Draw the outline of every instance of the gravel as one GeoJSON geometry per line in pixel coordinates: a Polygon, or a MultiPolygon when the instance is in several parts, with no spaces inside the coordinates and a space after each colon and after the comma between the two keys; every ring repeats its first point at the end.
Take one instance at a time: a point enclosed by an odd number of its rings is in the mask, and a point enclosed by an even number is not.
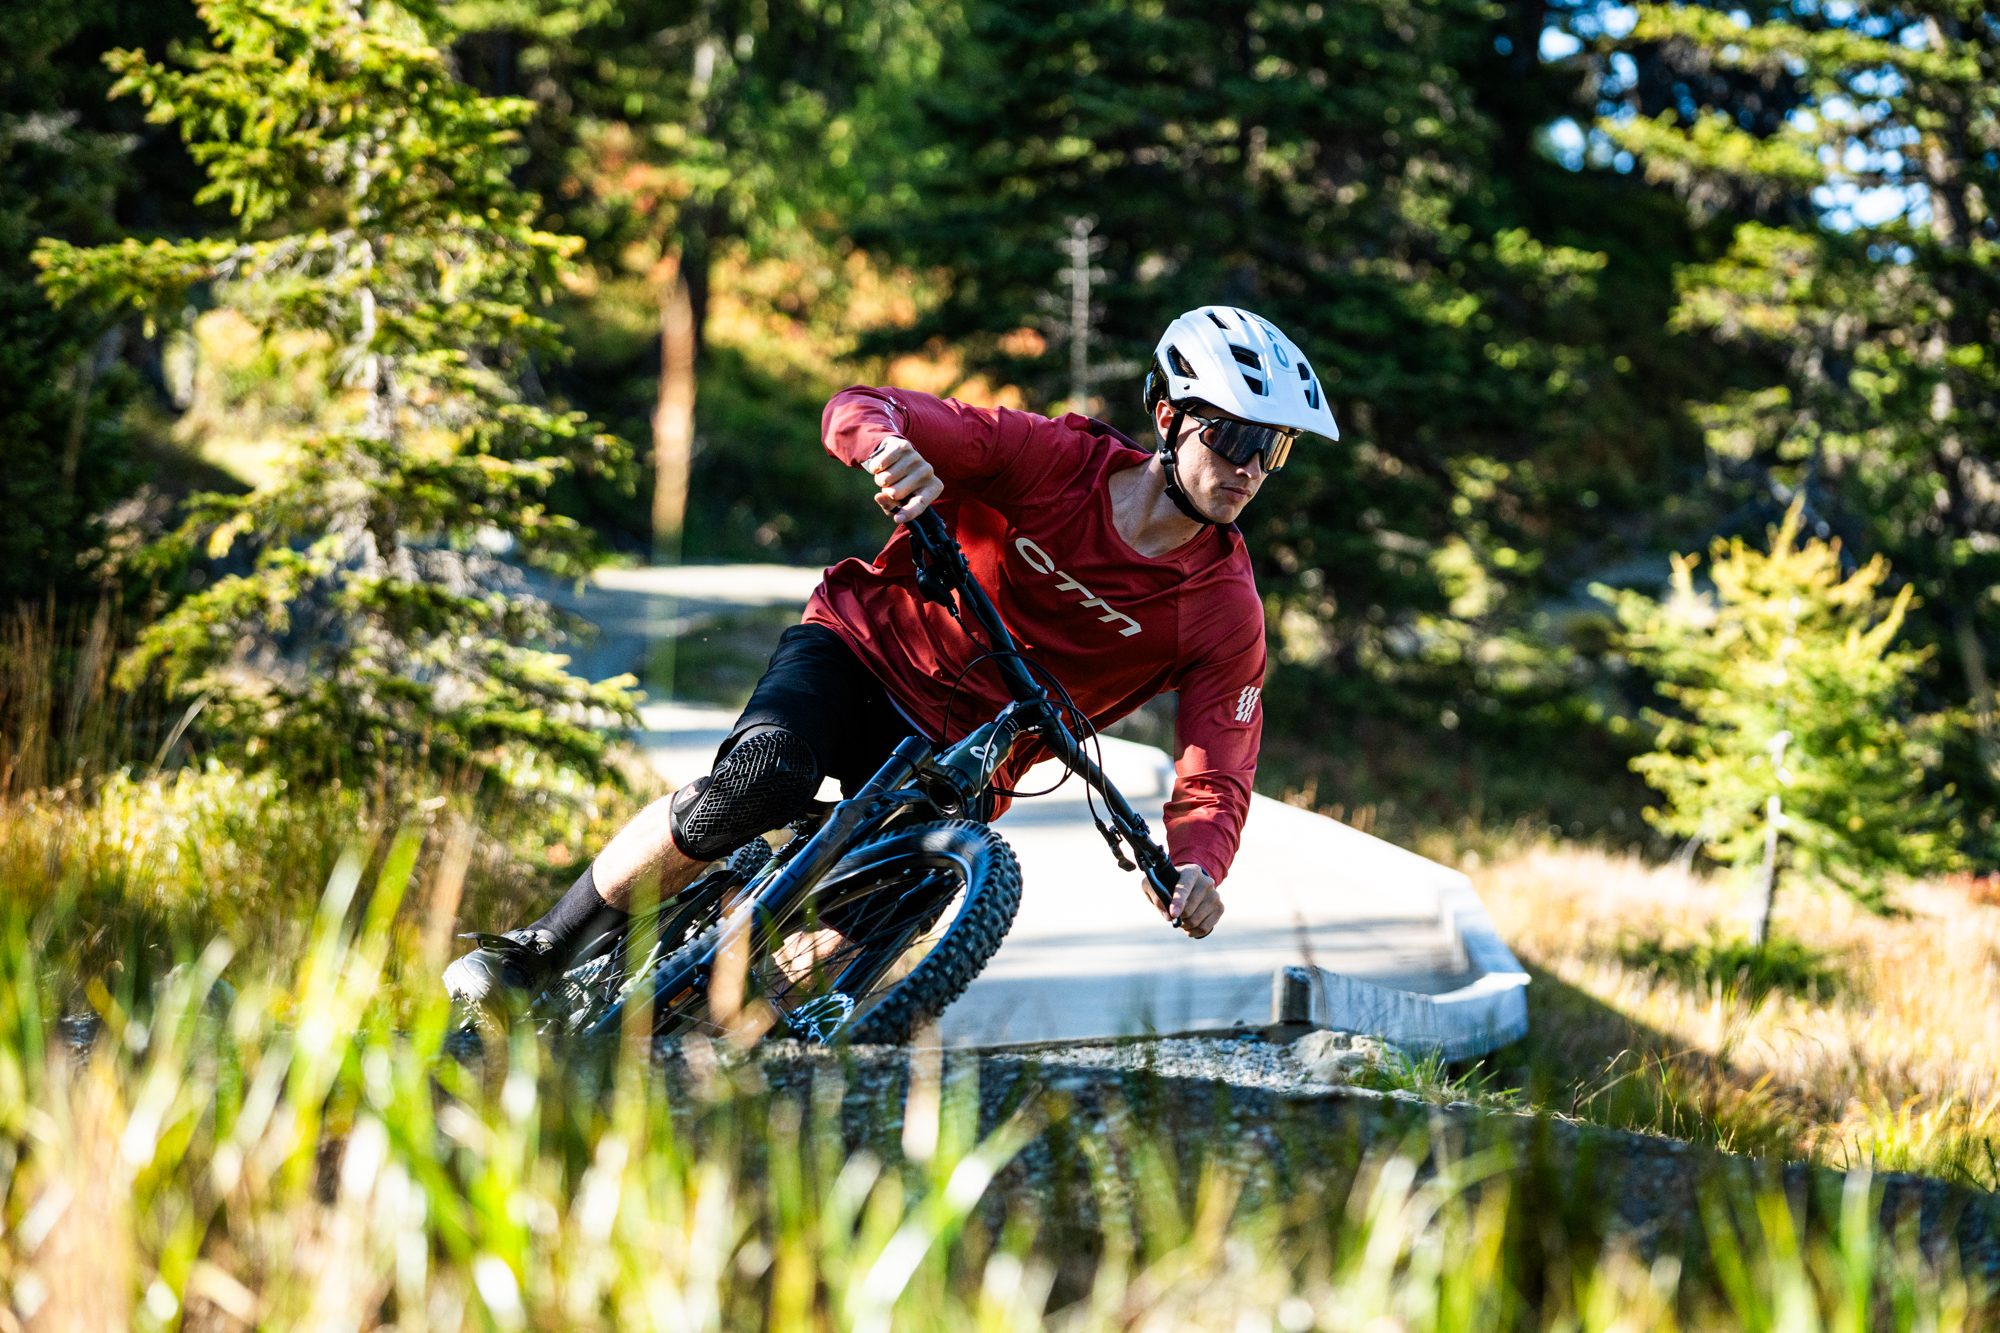
{"type": "Polygon", "coordinates": [[[1211,1080],[1283,1093],[1324,1092],[1329,1082],[1314,1075],[1295,1058],[1290,1047],[1253,1037],[1173,1038],[1104,1045],[1076,1045],[1038,1049],[1026,1057],[1045,1067],[1076,1067],[1115,1070],[1147,1070],[1163,1077],[1211,1080]]]}

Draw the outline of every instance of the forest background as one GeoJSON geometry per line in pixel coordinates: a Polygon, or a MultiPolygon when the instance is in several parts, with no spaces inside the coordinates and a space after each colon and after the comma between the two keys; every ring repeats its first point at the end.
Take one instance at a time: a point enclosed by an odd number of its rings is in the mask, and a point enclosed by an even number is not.
{"type": "MultiPolygon", "coordinates": [[[[1242,303],[1277,321],[1312,355],[1344,429],[1341,443],[1308,442],[1247,520],[1273,644],[1263,788],[1426,827],[1525,821],[1624,843],[1656,836],[1639,817],[1650,796],[1626,764],[1654,741],[1655,680],[1624,647],[1608,590],[1669,591],[1672,554],[1763,535],[1797,504],[1807,538],[1836,539],[1845,571],[1885,556],[1920,713],[1943,720],[1908,800],[1962,811],[1960,855],[1990,870],[1999,754],[1988,660],[2000,633],[2000,483],[1996,483],[1993,65],[2000,29],[1972,10],[1799,0],[1763,8],[1478,2],[1172,5],[801,0],[470,0],[394,11],[433,41],[465,90],[527,104],[492,141],[540,233],[577,239],[543,306],[551,336],[505,363],[509,391],[547,422],[596,422],[615,444],[550,479],[536,501],[571,533],[564,560],[830,560],[874,551],[883,533],[863,478],[833,466],[816,442],[819,406],[843,382],[886,382],[1049,412],[1081,408],[1143,438],[1138,385],[1158,329],[1198,303],[1242,303]],[[1090,223],[1091,317],[1078,332],[1061,241],[1090,223]]],[[[199,280],[150,305],[70,299],[31,260],[38,243],[270,241],[307,222],[212,191],[182,132],[113,87],[108,51],[198,65],[214,27],[181,0],[23,0],[0,33],[0,500],[0,600],[78,619],[109,601],[131,635],[244,567],[227,543],[166,540],[211,495],[245,497],[281,478],[295,441],[336,407],[304,371],[314,344],[267,337],[199,280]]],[[[188,726],[186,744],[218,743],[232,716],[219,708],[188,726]]]]}
{"type": "MultiPolygon", "coordinates": [[[[1083,1127],[1119,1212],[1087,1232],[961,1223],[1022,1121],[974,1149],[966,1082],[910,1096],[881,1156],[846,1152],[828,1106],[735,1095],[699,1067],[699,1125],[639,1057],[576,1067],[516,1031],[479,1074],[442,1053],[453,1022],[436,981],[460,927],[526,919],[658,785],[619,757],[628,689],[567,674],[564,617],[538,595],[610,561],[826,561],[876,550],[886,528],[863,479],[820,451],[819,408],[845,382],[886,382],[1042,411],[1086,410],[1143,439],[1139,377],[1166,320],[1208,301],[1251,306],[1305,347],[1343,425],[1266,486],[1246,525],[1273,646],[1259,787],[1463,865],[1530,978],[1531,1036],[1470,1068],[1388,1061],[1375,1087],[1656,1133],[1745,1153],[2000,1187],[2000,891],[1991,652],[2000,640],[1996,232],[2000,21],[1949,0],[1638,6],[1421,0],[1310,4],[925,0],[11,0],[0,33],[0,914],[0,1327],[167,1327],[186,1309],[256,1324],[463,1326],[638,1327],[714,1319],[884,1327],[896,1301],[934,1326],[1143,1326],[1158,1302],[1214,1298],[1217,1326],[1348,1326],[1657,1327],[1769,1327],[1816,1301],[1841,1328],[1892,1298],[1898,1327],[1993,1323],[1867,1227],[1867,1188],[1845,1191],[1837,1246],[1737,1176],[1698,1221],[1714,1257],[1640,1264],[1603,1231],[1591,1188],[1549,1202],[1535,1158],[1467,1213],[1402,1151],[1371,1177],[1331,1152],[1260,1201],[1237,1135],[1083,1127]],[[1741,941],[1742,885],[1689,872],[1702,844],[1765,886],[1760,929],[1741,941]],[[1780,867],[1839,893],[1775,895],[1780,867]]],[[[685,652],[653,690],[703,685],[685,652]]]]}

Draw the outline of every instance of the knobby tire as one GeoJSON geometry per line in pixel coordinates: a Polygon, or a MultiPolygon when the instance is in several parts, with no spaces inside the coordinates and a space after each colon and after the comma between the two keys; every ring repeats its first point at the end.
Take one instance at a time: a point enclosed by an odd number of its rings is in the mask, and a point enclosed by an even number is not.
{"type": "MultiPolygon", "coordinates": [[[[890,888],[921,870],[917,883],[948,874],[956,883],[936,889],[934,902],[903,922],[920,933],[932,928],[945,907],[957,901],[957,911],[916,966],[866,1007],[834,1040],[868,1044],[904,1044],[922,1023],[936,1017],[965,991],[1003,941],[1018,908],[1021,884],[1018,862],[1003,838],[984,823],[947,819],[889,833],[855,847],[825,874],[805,913],[815,917],[822,902],[867,903],[872,888],[890,888]]],[[[683,989],[699,975],[699,963],[715,949],[721,925],[710,925],[652,967],[649,981],[627,991],[627,1003],[637,1002],[645,989],[653,991],[655,1031],[671,1032],[678,1026],[701,1026],[706,1014],[706,997],[699,989],[678,1007],[683,989]]],[[[779,938],[815,923],[802,917],[781,924],[779,938]]],[[[875,979],[907,955],[901,951],[884,959],[875,979]]],[[[854,942],[858,951],[870,942],[864,935],[854,942]]],[[[752,967],[769,963],[769,957],[752,960],[752,967]]]]}

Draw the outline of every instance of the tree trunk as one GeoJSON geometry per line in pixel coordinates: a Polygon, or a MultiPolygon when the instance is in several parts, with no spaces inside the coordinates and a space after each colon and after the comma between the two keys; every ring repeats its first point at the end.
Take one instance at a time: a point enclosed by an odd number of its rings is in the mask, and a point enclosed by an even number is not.
{"type": "Polygon", "coordinates": [[[1962,609],[1956,618],[1956,643],[1971,696],[1979,757],[1990,781],[2000,785],[2000,733],[2000,718],[1996,718],[1995,692],[1987,669],[1984,652],[1970,609],[1962,609]]]}
{"type": "Polygon", "coordinates": [[[682,539],[688,496],[696,388],[695,365],[696,324],[686,280],[677,267],[669,280],[660,284],[661,369],[656,408],[652,422],[656,479],[652,510],[655,564],[679,564],[682,553],[682,539]]]}
{"type": "Polygon", "coordinates": [[[1752,942],[1761,949],[1770,937],[1778,886],[1779,825],[1782,817],[1780,798],[1774,794],[1768,798],[1765,834],[1764,859],[1761,871],[1761,908],[1753,932],[1752,942]]]}
{"type": "Polygon", "coordinates": [[[122,344],[123,327],[115,325],[99,336],[89,353],[79,359],[75,374],[73,414],[61,461],[60,492],[63,514],[66,519],[73,499],[93,390],[97,379],[109,369],[122,344]]]}

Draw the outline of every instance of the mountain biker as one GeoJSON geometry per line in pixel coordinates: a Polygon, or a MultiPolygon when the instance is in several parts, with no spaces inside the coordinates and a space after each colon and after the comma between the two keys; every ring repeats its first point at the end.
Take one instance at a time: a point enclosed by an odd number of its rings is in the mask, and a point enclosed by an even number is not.
{"type": "MultiPolygon", "coordinates": [[[[571,962],[580,946],[623,928],[634,884],[652,876],[664,901],[750,839],[803,815],[827,775],[855,791],[911,733],[952,742],[1012,701],[979,640],[946,609],[919,594],[907,523],[935,505],[1031,661],[1058,680],[1093,726],[1103,728],[1163,691],[1178,690],[1176,787],[1165,809],[1167,844],[1180,879],[1166,916],[1194,938],[1208,936],[1224,911],[1219,891],[1239,842],[1259,746],[1265,654],[1263,612],[1237,518],[1304,431],[1340,438],[1318,380],[1301,351],[1270,322],[1235,307],[1205,306],[1174,319],[1158,342],[1143,394],[1159,448],[1150,452],[1104,423],[1073,413],[1055,420],[1009,409],[984,409],[903,389],[851,387],[834,396],[823,413],[823,446],[839,461],[867,469],[878,485],[877,502],[899,525],[873,563],[851,558],[828,570],[798,625],[787,630],[709,774],[648,807],[619,832],[548,915],[508,935],[515,950],[478,949],[450,965],[443,980],[456,999],[479,1004],[504,987],[534,990],[571,962]]],[[[994,780],[1004,790],[1047,752],[1024,738],[994,780]]]]}

